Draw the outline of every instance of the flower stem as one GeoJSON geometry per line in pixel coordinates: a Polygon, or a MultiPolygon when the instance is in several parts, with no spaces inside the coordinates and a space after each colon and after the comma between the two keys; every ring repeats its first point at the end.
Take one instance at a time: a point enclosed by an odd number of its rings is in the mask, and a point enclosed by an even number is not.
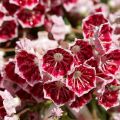
{"type": "Polygon", "coordinates": [[[31,110],[29,109],[31,108],[27,108],[21,111],[17,114],[19,117],[25,113],[31,110]]]}
{"type": "Polygon", "coordinates": [[[72,28],[72,32],[80,34],[82,34],[82,29],[80,29],[72,28]]]}

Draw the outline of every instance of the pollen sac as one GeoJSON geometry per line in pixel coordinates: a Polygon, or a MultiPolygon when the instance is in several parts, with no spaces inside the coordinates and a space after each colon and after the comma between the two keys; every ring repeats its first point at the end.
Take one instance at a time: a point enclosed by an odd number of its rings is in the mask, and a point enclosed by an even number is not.
{"type": "Polygon", "coordinates": [[[79,65],[81,66],[75,67],[75,69],[72,73],[67,76],[67,85],[71,90],[75,92],[76,95],[80,97],[84,94],[87,93],[96,86],[95,74],[95,70],[93,68],[83,65],[79,65]]]}
{"type": "Polygon", "coordinates": [[[63,49],[59,48],[55,48],[57,49],[49,50],[47,52],[43,57],[43,69],[52,75],[56,77],[58,76],[62,76],[66,75],[69,70],[71,69],[71,65],[73,64],[73,56],[68,52],[63,49]]]}

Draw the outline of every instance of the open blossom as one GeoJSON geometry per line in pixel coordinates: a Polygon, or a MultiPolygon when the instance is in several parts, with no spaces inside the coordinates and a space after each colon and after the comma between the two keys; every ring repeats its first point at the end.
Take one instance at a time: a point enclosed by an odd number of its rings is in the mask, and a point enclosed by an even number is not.
{"type": "Polygon", "coordinates": [[[119,94],[119,89],[116,87],[120,85],[119,84],[117,80],[115,80],[105,86],[104,93],[100,96],[98,97],[99,101],[98,99],[100,105],[104,107],[106,110],[112,107],[118,106],[119,104],[119,98],[118,100],[119,94]]]}
{"type": "Polygon", "coordinates": [[[72,89],[70,90],[74,91],[77,96],[79,96],[79,97],[88,92],[95,87],[95,81],[96,83],[95,78],[95,73],[94,69],[87,66],[81,65],[76,67],[75,68],[75,69],[72,73],[68,75],[67,80],[67,85],[72,89]]]}
{"type": "Polygon", "coordinates": [[[96,73],[96,77],[95,75],[96,79],[97,89],[98,87],[100,91],[99,85],[99,83],[101,88],[102,88],[101,85],[101,83],[106,84],[107,84],[113,81],[113,77],[111,74],[111,76],[107,74],[105,73],[107,72],[103,72],[99,67],[100,67],[99,64],[99,59],[98,61],[93,57],[92,57],[86,61],[85,64],[89,65],[94,68],[95,68],[96,73]]]}
{"type": "Polygon", "coordinates": [[[94,13],[96,14],[91,15],[88,17],[84,19],[83,24],[83,28],[84,36],[87,38],[92,38],[97,31],[99,28],[100,30],[100,26],[103,25],[103,24],[108,22],[106,18],[105,20],[105,16],[104,18],[103,14],[99,13],[94,13]]]}
{"type": "Polygon", "coordinates": [[[18,20],[18,21],[23,28],[30,28],[35,27],[42,26],[44,22],[44,17],[43,13],[39,12],[41,11],[33,10],[22,9],[20,10],[18,11],[20,12],[17,12],[16,16],[18,20]]]}
{"type": "Polygon", "coordinates": [[[64,82],[60,79],[61,80],[51,82],[49,83],[44,84],[44,95],[45,93],[44,97],[51,100],[56,104],[58,105],[62,105],[72,100],[74,100],[74,92],[70,90],[69,89],[64,82]]]}
{"type": "Polygon", "coordinates": [[[75,62],[77,64],[81,64],[85,62],[87,60],[93,56],[92,46],[87,42],[81,39],[76,39],[76,41],[74,45],[72,46],[71,47],[71,52],[73,53],[75,62]]]}
{"type": "Polygon", "coordinates": [[[55,48],[57,49],[48,50],[47,52],[43,57],[43,69],[49,73],[54,76],[61,76],[66,75],[69,70],[70,70],[73,63],[73,57],[70,53],[65,50],[61,48],[55,48]]]}
{"type": "Polygon", "coordinates": [[[102,15],[104,14],[98,13],[94,13],[96,14],[93,14],[83,20],[83,29],[84,37],[90,39],[91,44],[95,45],[96,50],[101,54],[103,54],[110,49],[112,38],[112,29],[106,18],[102,15]]]}
{"type": "Polygon", "coordinates": [[[43,94],[43,83],[39,83],[34,85],[35,86],[30,86],[27,82],[27,81],[17,74],[15,72],[15,61],[12,61],[12,60],[8,62],[4,68],[4,76],[3,74],[4,79],[8,79],[8,81],[11,81],[17,85],[28,93],[30,93],[33,98],[37,101],[41,101],[42,100],[44,95],[43,94]]]}
{"type": "Polygon", "coordinates": [[[113,50],[106,54],[101,57],[100,65],[99,68],[106,73],[115,74],[117,71],[119,67],[120,57],[120,50],[118,49],[114,50],[113,50]]]}

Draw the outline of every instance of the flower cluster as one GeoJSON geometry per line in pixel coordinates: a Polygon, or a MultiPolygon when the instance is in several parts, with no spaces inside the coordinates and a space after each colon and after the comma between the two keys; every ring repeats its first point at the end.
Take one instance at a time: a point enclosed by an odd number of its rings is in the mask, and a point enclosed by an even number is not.
{"type": "Polygon", "coordinates": [[[90,0],[91,1],[85,0],[84,2],[77,0],[53,0],[55,1],[49,0],[29,0],[31,1],[23,0],[5,0],[0,2],[0,43],[12,40],[21,36],[21,34],[26,34],[26,30],[38,27],[40,27],[44,26],[48,32],[52,35],[53,39],[58,40],[64,40],[66,34],[67,34],[71,31],[70,26],[69,26],[65,24],[63,19],[61,16],[65,15],[65,11],[66,12],[74,14],[78,13],[83,14],[93,13],[97,11],[98,12],[105,12],[104,6],[106,6],[104,4],[100,5],[96,5],[96,3],[100,3],[98,1],[90,0]],[[95,9],[90,9],[93,7],[95,9]]]}
{"type": "Polygon", "coordinates": [[[83,20],[83,27],[84,39],[75,39],[75,42],[66,49],[59,46],[54,47],[56,48],[51,48],[47,50],[43,48],[40,48],[45,50],[41,55],[41,51],[34,46],[33,42],[28,40],[26,46],[24,40],[19,42],[16,51],[15,59],[9,61],[5,66],[3,70],[3,78],[8,79],[13,82],[17,84],[20,88],[31,94],[37,101],[48,99],[52,100],[55,104],[59,105],[63,105],[67,103],[69,106],[76,109],[81,107],[91,100],[93,94],[95,94],[99,104],[103,106],[106,110],[119,104],[118,98],[119,94],[119,85],[118,80],[116,77],[118,71],[119,73],[120,54],[120,50],[115,48],[114,50],[112,47],[112,30],[111,26],[108,21],[103,15],[104,14],[96,13],[91,15],[83,20]]]}
{"type": "Polygon", "coordinates": [[[109,10],[105,4],[100,4],[100,0],[86,0],[82,1],[76,0],[4,0],[0,2],[0,43],[9,47],[10,43],[6,44],[8,42],[17,41],[14,49],[14,56],[10,59],[5,59],[6,61],[1,60],[3,65],[0,66],[0,105],[0,119],[9,120],[16,120],[24,118],[28,117],[27,120],[39,120],[45,118],[42,120],[59,119],[65,112],[61,110],[63,106],[67,106],[70,110],[74,110],[78,111],[93,99],[102,107],[107,110],[113,107],[119,106],[120,84],[120,36],[119,37],[120,29],[120,16],[120,11],[109,15],[109,10]],[[73,24],[72,21],[68,21],[67,17],[70,18],[73,14],[81,14],[83,18],[81,16],[77,16],[81,21],[81,29],[75,29],[77,22],[73,24]],[[38,114],[43,110],[41,103],[46,104],[48,101],[54,105],[48,109],[46,116],[38,114]],[[37,38],[33,40],[29,32],[36,30],[37,38]],[[72,36],[73,35],[74,39],[72,42],[65,39],[72,36]],[[78,38],[77,34],[81,34],[78,38]],[[87,16],[84,19],[83,15],[87,16]],[[19,40],[15,40],[16,37],[19,40]],[[71,13],[67,16],[68,13],[71,13]]]}
{"type": "MultiPolygon", "coordinates": [[[[31,1],[25,0],[5,0],[1,2],[0,3],[0,28],[1,26],[0,33],[0,43],[3,42],[5,42],[13,39],[19,37],[19,30],[22,30],[18,27],[21,26],[23,30],[24,29],[29,28],[40,27],[49,23],[45,21],[51,21],[51,26],[52,24],[52,16],[47,16],[47,14],[53,15],[51,13],[52,11],[54,15],[55,13],[54,9],[56,9],[63,6],[67,11],[69,11],[77,4],[77,0],[60,0],[56,1],[48,0],[49,1],[43,0],[29,0],[31,1]]],[[[55,34],[56,35],[52,35],[56,38],[54,39],[64,39],[64,34],[66,34],[67,32],[67,30],[63,30],[59,31],[60,32],[55,33],[56,25],[62,27],[62,26],[66,28],[64,24],[65,24],[62,18],[58,17],[53,20],[54,25],[55,24],[51,29],[51,33],[55,34]],[[56,33],[57,34],[59,34],[58,38],[57,36],[56,33]],[[60,23],[58,22],[56,21],[60,21],[60,23]],[[66,33],[64,32],[66,31],[66,33]],[[63,36],[60,36],[61,35],[63,36]]]]}

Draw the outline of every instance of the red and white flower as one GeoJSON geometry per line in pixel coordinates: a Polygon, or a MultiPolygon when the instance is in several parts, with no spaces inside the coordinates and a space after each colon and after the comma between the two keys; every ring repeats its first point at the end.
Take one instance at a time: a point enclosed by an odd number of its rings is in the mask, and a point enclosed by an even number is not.
{"type": "Polygon", "coordinates": [[[33,10],[21,9],[16,15],[16,16],[18,20],[18,21],[23,28],[30,28],[42,26],[44,23],[44,17],[43,13],[39,12],[41,11],[33,10]]]}
{"type": "MultiPolygon", "coordinates": [[[[99,82],[105,82],[105,84],[110,83],[111,81],[113,81],[113,76],[112,75],[111,76],[110,75],[108,75],[99,68],[99,60],[95,59],[94,57],[90,58],[89,60],[85,61],[85,64],[90,65],[90,66],[95,68],[95,71],[96,71],[96,81],[99,84],[99,82]],[[100,80],[100,81],[99,80],[100,80]]],[[[98,86],[97,87],[98,87],[98,86]]]]}
{"type": "Polygon", "coordinates": [[[70,90],[69,89],[64,82],[60,79],[60,80],[55,81],[47,83],[44,84],[44,94],[45,98],[52,100],[55,104],[60,105],[62,105],[72,100],[74,100],[74,92],[73,92],[70,90]]]}
{"type": "Polygon", "coordinates": [[[16,58],[16,65],[15,72],[20,75],[23,79],[26,79],[27,83],[31,86],[35,85],[37,83],[42,81],[41,78],[40,62],[41,62],[37,56],[35,54],[29,53],[23,50],[21,50],[21,51],[17,53],[16,58]]]}
{"type": "Polygon", "coordinates": [[[77,39],[74,45],[72,46],[71,47],[71,52],[73,53],[75,62],[77,64],[81,64],[93,56],[93,51],[92,53],[93,49],[92,51],[92,46],[87,42],[81,39],[77,39]]]}
{"type": "Polygon", "coordinates": [[[72,73],[68,75],[66,81],[67,81],[67,85],[71,90],[75,92],[76,95],[80,97],[84,94],[89,92],[89,91],[95,87],[96,87],[95,72],[95,70],[91,67],[83,65],[81,65],[76,67],[75,68],[75,69],[72,73]]]}
{"type": "Polygon", "coordinates": [[[119,104],[119,98],[118,100],[119,94],[119,85],[117,80],[115,80],[105,86],[105,88],[103,94],[100,94],[102,95],[98,97],[98,103],[106,109],[106,110],[112,107],[118,106],[119,104]]]}
{"type": "Polygon", "coordinates": [[[104,15],[100,13],[96,13],[94,14],[89,16],[83,20],[83,29],[84,37],[87,38],[92,38],[96,32],[100,27],[102,24],[107,23],[108,23],[107,19],[104,18],[106,17],[102,16],[104,15]]]}
{"type": "Polygon", "coordinates": [[[47,52],[43,57],[43,69],[52,75],[56,77],[58,76],[62,76],[66,75],[69,70],[70,70],[73,63],[73,56],[67,51],[61,48],[55,48],[57,49],[48,50],[47,52]]]}
{"type": "Polygon", "coordinates": [[[119,67],[120,59],[120,50],[118,49],[114,50],[113,50],[107,53],[101,57],[101,59],[99,67],[102,71],[108,74],[113,74],[114,75],[117,71],[119,67]]]}
{"type": "Polygon", "coordinates": [[[84,18],[83,25],[83,31],[85,38],[90,38],[91,40],[90,42],[95,45],[96,50],[101,54],[104,54],[106,50],[107,51],[108,51],[110,47],[112,38],[111,36],[112,32],[112,29],[106,18],[100,13],[96,13],[90,16],[85,19],[84,18]]]}

